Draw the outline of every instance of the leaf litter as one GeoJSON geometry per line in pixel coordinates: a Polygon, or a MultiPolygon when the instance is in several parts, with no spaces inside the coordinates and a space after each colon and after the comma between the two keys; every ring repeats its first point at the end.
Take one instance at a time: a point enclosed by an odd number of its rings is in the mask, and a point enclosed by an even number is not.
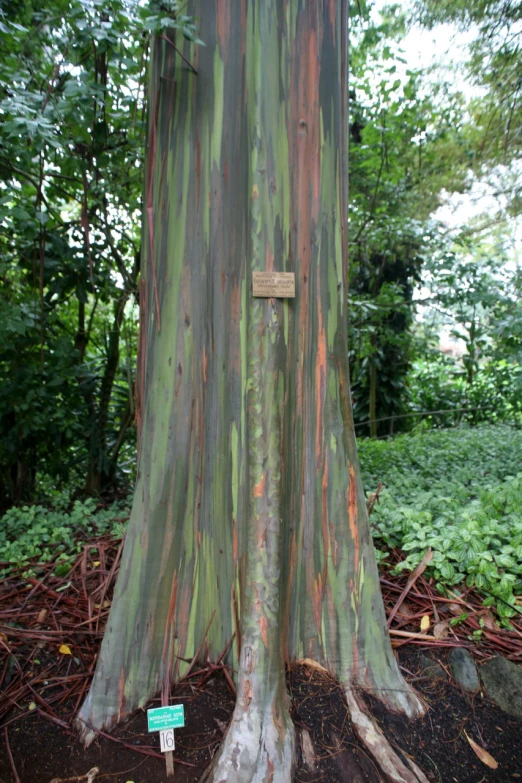
{"type": "MultiPolygon", "coordinates": [[[[69,745],[78,746],[72,723],[88,689],[108,615],[124,542],[108,535],[88,542],[67,575],[56,573],[56,563],[33,563],[30,574],[20,568],[0,580],[0,724],[10,737],[16,763],[20,764],[15,731],[19,723],[46,724],[51,736],[67,736],[69,745]]],[[[475,588],[463,587],[461,593],[446,598],[438,592],[434,580],[419,569],[415,576],[382,574],[381,585],[393,646],[397,652],[436,648],[439,655],[456,646],[469,648],[478,664],[499,653],[519,664],[522,660],[522,622],[514,617],[512,631],[500,628],[490,610],[484,608],[482,597],[475,588]],[[482,631],[480,643],[472,636],[477,630],[482,631]],[[450,624],[451,618],[460,618],[456,627],[450,624]]],[[[213,729],[206,734],[206,755],[219,745],[234,702],[230,672],[223,662],[202,661],[192,669],[188,682],[194,699],[201,691],[201,699],[220,677],[223,683],[219,698],[225,706],[210,713],[213,729]]],[[[137,759],[148,765],[163,762],[149,734],[137,742],[116,730],[111,734],[104,732],[99,741],[113,746],[122,762],[137,759]]],[[[338,776],[340,759],[346,759],[346,728],[340,725],[330,739],[330,750],[324,746],[318,755],[335,762],[338,776]]],[[[299,668],[320,692],[328,674],[313,661],[302,661],[299,668]]],[[[175,771],[182,769],[186,780],[195,780],[190,753],[180,747],[180,757],[185,754],[185,766],[181,757],[175,771]]],[[[314,736],[314,727],[301,726],[305,755],[311,757],[309,738],[314,736]]],[[[7,756],[0,758],[0,776],[7,773],[3,765],[13,766],[7,756]]],[[[487,768],[469,737],[466,744],[487,768]]],[[[393,550],[390,555],[398,563],[401,559],[401,553],[393,550]]],[[[329,772],[323,780],[340,780],[329,772]]],[[[307,771],[303,772],[296,780],[307,780],[307,771]]],[[[482,746],[475,743],[486,754],[495,760],[482,746]]],[[[26,783],[37,783],[33,776],[26,783]]],[[[80,759],[86,754],[80,749],[80,759]]],[[[41,783],[49,783],[50,776],[41,783]]]]}

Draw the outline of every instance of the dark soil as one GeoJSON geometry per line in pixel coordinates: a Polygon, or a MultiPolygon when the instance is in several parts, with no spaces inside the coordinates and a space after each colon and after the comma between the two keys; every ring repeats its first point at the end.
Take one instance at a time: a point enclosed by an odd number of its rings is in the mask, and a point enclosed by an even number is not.
{"type": "MultiPolygon", "coordinates": [[[[159,733],[148,734],[146,712],[139,711],[112,731],[109,736],[100,736],[86,749],[80,744],[76,732],[65,729],[38,715],[27,717],[8,726],[10,748],[21,783],[50,783],[54,778],[65,779],[86,773],[95,766],[101,771],[93,780],[115,783],[162,783],[166,781],[165,762],[159,747],[159,733]]],[[[223,676],[215,675],[198,688],[188,682],[172,689],[172,703],[183,703],[185,707],[185,728],[175,730],[175,782],[180,783],[197,781],[218,748],[234,707],[235,700],[223,676]]],[[[4,743],[0,742],[0,780],[4,783],[16,783],[4,743]]],[[[157,699],[149,704],[148,708],[161,706],[157,699]]],[[[64,704],[64,714],[70,713],[70,705],[64,704]]]]}
{"type": "MultiPolygon", "coordinates": [[[[465,696],[450,681],[433,681],[421,676],[417,651],[400,650],[400,661],[407,677],[425,700],[429,708],[424,719],[411,725],[383,710],[379,702],[371,700],[371,709],[394,748],[414,759],[433,783],[498,783],[522,781],[522,723],[502,712],[481,693],[474,697],[465,696]],[[480,761],[471,748],[464,732],[498,761],[498,769],[492,771],[480,761]]],[[[11,752],[20,783],[51,783],[52,779],[85,781],[87,772],[96,765],[100,771],[94,780],[115,783],[167,783],[164,761],[159,752],[158,734],[147,734],[146,714],[140,711],[111,733],[113,738],[99,737],[86,751],[79,743],[75,732],[52,722],[34,710],[28,716],[15,720],[18,713],[14,709],[5,720],[11,752]]],[[[380,780],[376,766],[354,736],[341,687],[325,673],[305,666],[297,666],[289,672],[289,688],[292,698],[292,714],[297,730],[298,744],[296,782],[355,783],[380,780]]],[[[234,698],[223,676],[217,673],[208,678],[201,687],[196,687],[196,680],[179,685],[173,691],[173,703],[184,703],[186,726],[176,731],[175,783],[197,781],[217,750],[233,710],[234,698]]],[[[0,728],[0,782],[16,783],[7,751],[5,729],[0,728]]],[[[71,714],[71,705],[65,702],[54,709],[58,719],[71,714]]],[[[433,648],[429,653],[445,664],[445,651],[440,655],[433,648]]],[[[20,704],[21,711],[25,713],[27,704],[20,704]]]]}
{"type": "Polygon", "coordinates": [[[297,749],[297,767],[294,778],[295,783],[312,783],[317,780],[329,783],[377,783],[381,780],[377,768],[356,736],[351,725],[344,695],[339,683],[326,673],[304,666],[296,666],[290,670],[288,680],[289,689],[292,699],[292,717],[296,727],[297,749]]]}
{"type": "MultiPolygon", "coordinates": [[[[464,693],[449,680],[433,680],[423,677],[418,662],[418,654],[408,651],[400,652],[401,666],[409,671],[406,676],[427,704],[428,709],[423,719],[405,726],[404,721],[385,711],[377,700],[371,699],[369,706],[392,746],[413,758],[429,779],[438,783],[478,783],[490,781],[497,783],[522,781],[522,722],[504,712],[487,698],[483,690],[473,697],[464,693]],[[497,770],[490,769],[479,760],[469,743],[466,734],[493,757],[498,764],[497,770]]],[[[432,648],[429,655],[447,667],[447,650],[439,654],[432,648]]]]}

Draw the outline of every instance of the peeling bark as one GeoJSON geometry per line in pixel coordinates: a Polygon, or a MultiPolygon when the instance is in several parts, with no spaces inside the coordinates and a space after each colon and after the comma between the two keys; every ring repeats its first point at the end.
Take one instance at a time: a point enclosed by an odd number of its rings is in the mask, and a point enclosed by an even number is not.
{"type": "MultiPolygon", "coordinates": [[[[113,724],[147,701],[171,677],[179,676],[205,639],[205,653],[217,658],[237,631],[228,660],[237,671],[238,696],[233,720],[209,776],[212,781],[290,781],[294,744],[284,677],[285,660],[310,657],[330,671],[347,687],[367,689],[391,708],[415,716],[423,706],[401,676],[390,646],[357,458],[349,394],[346,335],[346,114],[347,0],[216,0],[215,4],[194,0],[187,11],[199,18],[204,48],[185,41],[182,60],[164,36],[154,42],[149,83],[149,126],[142,271],[140,351],[137,383],[141,429],[138,480],[119,579],[91,691],[79,715],[83,732],[113,724]],[[254,269],[295,272],[296,299],[253,299],[250,288],[254,269]]],[[[384,744],[354,701],[350,708],[361,737],[380,761],[384,744]]],[[[390,776],[402,761],[390,761],[390,776]]]]}

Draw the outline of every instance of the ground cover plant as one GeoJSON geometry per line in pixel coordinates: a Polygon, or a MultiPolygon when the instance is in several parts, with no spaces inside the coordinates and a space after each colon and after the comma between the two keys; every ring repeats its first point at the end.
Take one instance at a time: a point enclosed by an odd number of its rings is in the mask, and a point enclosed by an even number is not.
{"type": "Polygon", "coordinates": [[[390,549],[398,549],[406,556],[392,569],[395,573],[412,570],[419,564],[429,546],[434,552],[428,570],[435,578],[442,593],[464,584],[477,587],[483,594],[485,606],[494,606],[504,626],[509,628],[509,619],[522,612],[522,431],[506,425],[487,425],[474,428],[463,427],[450,430],[422,432],[385,441],[362,441],[358,446],[366,491],[374,492],[380,481],[384,485],[372,513],[373,533],[381,564],[386,563],[390,549]]]}
{"type": "Polygon", "coordinates": [[[35,505],[18,507],[13,507],[3,515],[0,521],[0,576],[4,576],[16,569],[22,568],[28,574],[38,572],[43,564],[55,559],[57,575],[64,576],[69,570],[84,546],[93,538],[109,534],[116,538],[121,538],[124,532],[124,524],[128,519],[129,505],[126,500],[116,501],[108,506],[98,504],[94,498],[88,498],[71,502],[69,494],[65,491],[57,496],[52,506],[35,505]]]}

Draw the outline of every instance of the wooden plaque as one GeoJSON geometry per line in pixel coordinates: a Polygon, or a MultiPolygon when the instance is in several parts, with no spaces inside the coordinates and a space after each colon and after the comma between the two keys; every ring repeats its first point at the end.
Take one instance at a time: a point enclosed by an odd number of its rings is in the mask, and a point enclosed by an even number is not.
{"type": "Polygon", "coordinates": [[[295,298],[295,273],[273,272],[253,272],[253,297],[278,298],[295,298]]]}

